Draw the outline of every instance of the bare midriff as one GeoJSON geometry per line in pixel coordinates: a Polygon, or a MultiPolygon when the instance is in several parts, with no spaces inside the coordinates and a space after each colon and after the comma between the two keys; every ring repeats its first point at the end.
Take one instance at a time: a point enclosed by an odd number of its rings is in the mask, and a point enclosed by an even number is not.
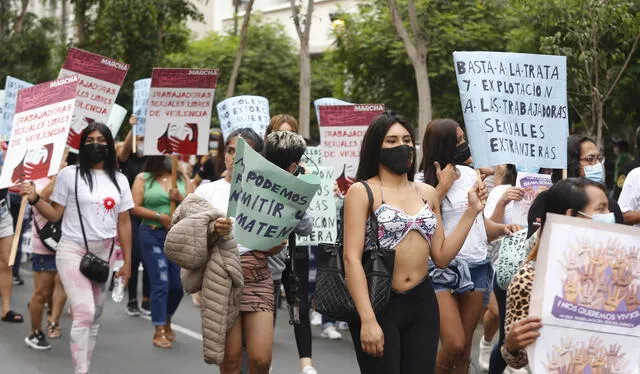
{"type": "Polygon", "coordinates": [[[419,232],[412,230],[406,236],[395,248],[395,255],[392,284],[392,288],[399,292],[404,292],[410,290],[422,281],[428,275],[428,261],[430,250],[430,244],[419,232]]]}

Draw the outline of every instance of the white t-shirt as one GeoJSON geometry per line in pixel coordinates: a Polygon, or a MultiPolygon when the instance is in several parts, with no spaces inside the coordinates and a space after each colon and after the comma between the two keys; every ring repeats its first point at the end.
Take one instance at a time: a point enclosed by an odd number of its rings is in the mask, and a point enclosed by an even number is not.
{"type": "MultiPolygon", "coordinates": [[[[118,214],[134,208],[134,204],[127,178],[120,172],[115,173],[120,193],[105,171],[101,170],[92,170],[93,191],[91,191],[87,182],[78,174],[78,198],[87,240],[92,241],[116,238],[117,233],[118,214]]],[[[84,243],[75,198],[75,179],[77,166],[67,166],[59,174],[50,200],[65,207],[62,225],[62,239],[80,243],[84,243]]]]}
{"type": "MultiPolygon", "coordinates": [[[[500,185],[494,187],[489,194],[485,205],[484,212],[484,216],[489,219],[491,218],[500,199],[508,190],[512,186],[508,185],[500,185]]],[[[507,224],[512,224],[512,211],[514,204],[512,200],[505,206],[504,213],[504,218],[502,223],[507,224]]]]}
{"type": "MultiPolygon", "coordinates": [[[[640,167],[634,169],[629,173],[627,175],[620,195],[618,201],[620,208],[623,213],[635,211],[640,211],[640,167]]],[[[640,224],[636,224],[635,227],[640,227],[640,224]]]]}
{"type": "MultiPolygon", "coordinates": [[[[476,171],[469,167],[457,165],[457,168],[460,172],[460,177],[454,182],[441,203],[441,211],[445,233],[445,235],[448,235],[454,230],[468,206],[468,192],[477,180],[476,171]]],[[[485,228],[483,215],[479,214],[471,228],[461,250],[456,258],[472,263],[484,261],[487,257],[487,237],[485,228]]]]}
{"type": "MultiPolygon", "coordinates": [[[[200,185],[193,194],[206,200],[216,209],[221,211],[226,215],[228,208],[230,194],[231,184],[224,179],[220,179],[216,181],[202,185],[200,185]]],[[[238,251],[240,255],[250,252],[252,250],[238,244],[238,251]]]]}

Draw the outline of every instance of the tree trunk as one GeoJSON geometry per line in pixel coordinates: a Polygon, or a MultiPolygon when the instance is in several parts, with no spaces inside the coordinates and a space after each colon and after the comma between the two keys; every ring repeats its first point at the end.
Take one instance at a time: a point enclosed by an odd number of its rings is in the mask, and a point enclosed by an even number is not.
{"type": "Polygon", "coordinates": [[[88,34],[86,29],[87,17],[86,13],[88,12],[87,5],[87,0],[76,0],[74,8],[74,18],[76,30],[77,44],[79,46],[84,46],[87,41],[88,34]]]}
{"type": "Polygon", "coordinates": [[[20,35],[21,32],[24,24],[24,20],[27,12],[27,8],[29,3],[29,0],[21,0],[21,7],[20,12],[17,17],[14,27],[14,34],[15,36],[20,35]]]}
{"type": "Polygon", "coordinates": [[[237,50],[226,94],[227,98],[234,96],[235,89],[241,63],[243,55],[247,45],[248,29],[254,0],[250,0],[245,10],[242,27],[240,33],[240,38],[239,45],[237,50]]]}
{"type": "Polygon", "coordinates": [[[68,37],[67,31],[68,25],[68,12],[67,1],[69,0],[60,0],[60,7],[61,11],[60,16],[60,38],[63,45],[66,45],[68,41],[67,39],[68,37]]]}
{"type": "Polygon", "coordinates": [[[596,108],[596,116],[598,116],[594,119],[596,126],[596,143],[603,154],[604,152],[603,136],[604,118],[603,119],[604,112],[604,104],[601,100],[597,100],[595,104],[596,108]]]}
{"type": "Polygon", "coordinates": [[[300,69],[299,82],[299,125],[300,123],[299,130],[301,135],[306,138],[310,138],[310,116],[311,94],[311,65],[309,48],[308,43],[301,44],[299,60],[300,69]]]}

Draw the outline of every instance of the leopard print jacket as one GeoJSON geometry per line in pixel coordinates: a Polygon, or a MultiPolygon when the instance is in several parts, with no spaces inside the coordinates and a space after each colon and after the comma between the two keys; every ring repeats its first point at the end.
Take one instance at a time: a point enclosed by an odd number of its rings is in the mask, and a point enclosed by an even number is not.
{"type": "MultiPolygon", "coordinates": [[[[535,272],[535,261],[530,261],[522,266],[518,272],[514,277],[508,288],[507,295],[507,308],[505,322],[505,336],[509,333],[512,324],[527,317],[529,312],[529,306],[535,272]]],[[[528,364],[527,354],[525,349],[521,349],[518,353],[514,355],[508,352],[503,344],[501,351],[503,357],[509,366],[516,369],[522,368],[528,364]]]]}

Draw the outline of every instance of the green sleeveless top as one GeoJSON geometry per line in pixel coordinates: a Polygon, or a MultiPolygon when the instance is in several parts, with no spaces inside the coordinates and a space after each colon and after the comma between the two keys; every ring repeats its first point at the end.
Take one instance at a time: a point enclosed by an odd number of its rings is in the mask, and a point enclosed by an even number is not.
{"type": "MultiPolygon", "coordinates": [[[[154,177],[148,172],[143,173],[145,183],[144,188],[144,192],[143,207],[159,213],[169,215],[171,214],[169,193],[163,189],[162,185],[156,181],[154,177]]],[[[178,190],[182,195],[186,197],[186,189],[184,180],[181,178],[177,178],[177,184],[178,190]]],[[[142,223],[150,226],[159,227],[162,225],[154,219],[149,220],[143,218],[142,223]]]]}

